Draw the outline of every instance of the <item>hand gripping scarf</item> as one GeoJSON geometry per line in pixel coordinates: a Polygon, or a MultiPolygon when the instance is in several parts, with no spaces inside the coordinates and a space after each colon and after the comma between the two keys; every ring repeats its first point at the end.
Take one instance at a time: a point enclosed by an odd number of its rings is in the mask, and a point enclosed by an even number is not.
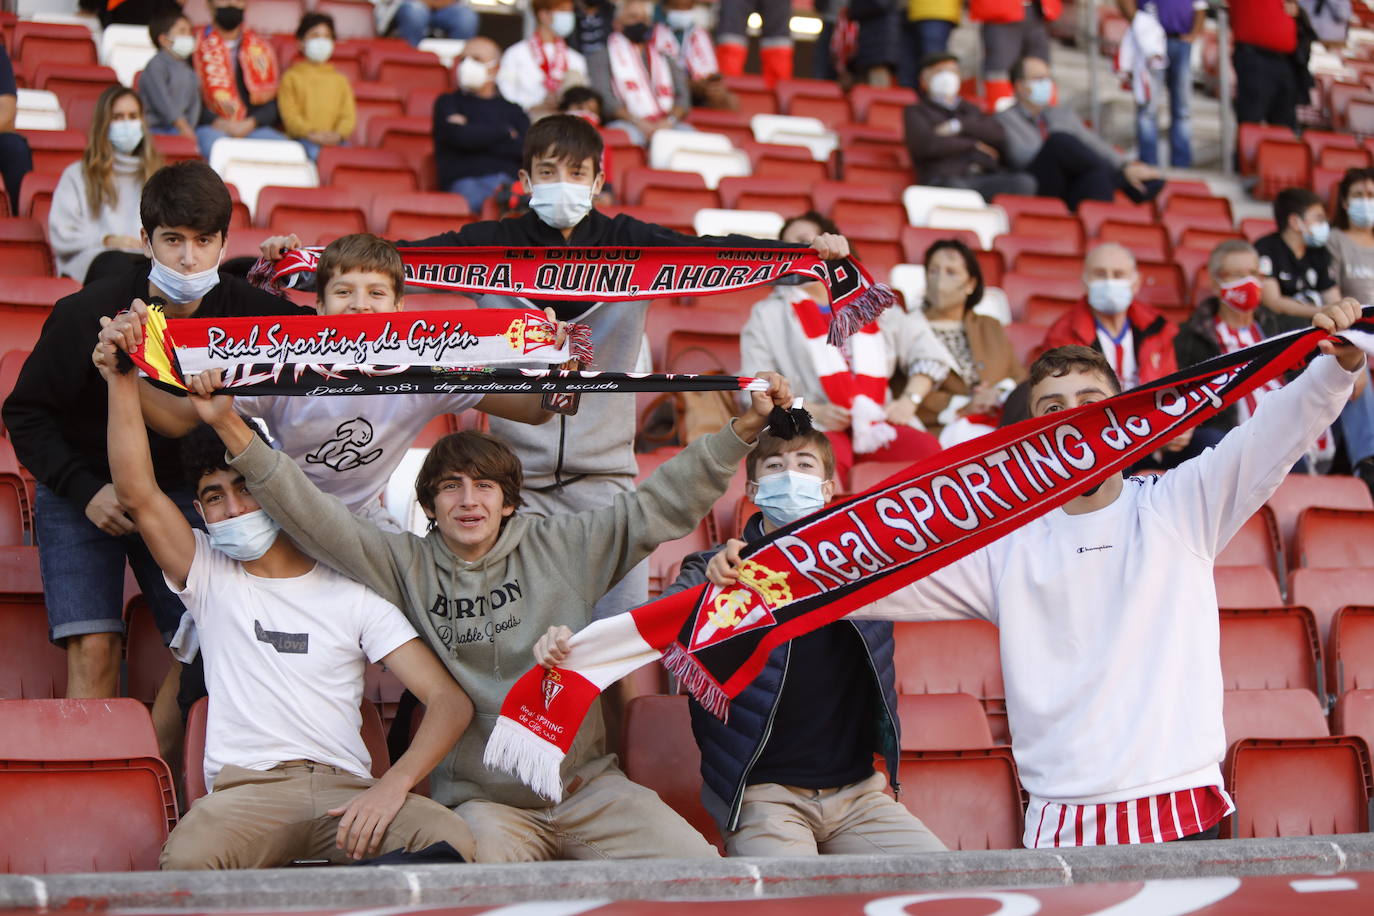
{"type": "MultiPolygon", "coordinates": [[[[832,306],[828,340],[838,347],[896,301],[889,286],[875,283],[863,266],[852,258],[824,261],[812,249],[801,247],[755,248],[694,247],[494,247],[400,248],[407,286],[439,291],[573,301],[608,302],[719,294],[769,284],[786,275],[824,283],[832,306]]],[[[261,259],[250,273],[250,280],[258,285],[279,290],[314,272],[323,248],[301,248],[290,251],[274,263],[261,259]]]]}
{"type": "MultiPolygon", "coordinates": [[[[1327,332],[1310,329],[1276,337],[1233,354],[1224,355],[1101,402],[1032,418],[927,458],[857,495],[775,531],[743,549],[738,584],[722,588],[707,584],[654,601],[630,612],[593,623],[573,637],[566,665],[547,670],[536,667],[521,677],[508,693],[483,758],[488,766],[512,772],[538,793],[557,802],[562,796],[559,767],[589,707],[603,688],[639,667],[660,658],[704,707],[725,719],[729,701],[753,681],[776,646],[825,625],[972,552],[1088,490],[1310,356],[1327,332]]],[[[1366,308],[1362,321],[1343,335],[1374,353],[1374,308],[1366,308]]]]}

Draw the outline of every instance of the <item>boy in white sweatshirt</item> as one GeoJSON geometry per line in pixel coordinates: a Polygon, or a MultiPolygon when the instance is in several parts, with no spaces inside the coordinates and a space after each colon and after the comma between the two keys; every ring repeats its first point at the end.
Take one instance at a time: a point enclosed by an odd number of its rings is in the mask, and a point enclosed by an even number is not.
{"type": "MultiPolygon", "coordinates": [[[[1023,843],[1031,847],[1157,842],[1215,837],[1221,820],[1235,808],[1223,785],[1220,763],[1226,751],[1214,559],[1249,516],[1265,502],[1319,434],[1335,419],[1352,392],[1355,375],[1366,370],[1366,355],[1352,345],[1322,342],[1321,353],[1295,381],[1266,397],[1250,420],[1235,428],[1217,445],[1162,476],[1112,479],[941,570],[862,609],[853,616],[897,621],[981,617],[1001,628],[1001,656],[1013,749],[1023,784],[1030,794],[1023,843]]],[[[1050,351],[1032,366],[1029,402],[1034,417],[1106,399],[1121,390],[1109,365],[1096,350],[1071,345],[1050,351]]],[[[1314,315],[1313,326],[1338,333],[1359,318],[1359,304],[1348,298],[1314,315]]],[[[733,541],[713,559],[708,574],[718,585],[734,581],[740,541],[733,541]]]]}

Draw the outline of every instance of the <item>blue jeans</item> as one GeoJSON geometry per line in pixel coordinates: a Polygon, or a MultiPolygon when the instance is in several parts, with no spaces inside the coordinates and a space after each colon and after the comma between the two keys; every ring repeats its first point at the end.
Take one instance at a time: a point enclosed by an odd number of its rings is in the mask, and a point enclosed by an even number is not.
{"type": "MultiPolygon", "coordinates": [[[[105,632],[122,633],[124,568],[127,559],[165,641],[172,638],[185,608],[170,590],[142,538],[136,534],[118,537],[105,534],[85,516],[85,508],[57,495],[40,483],[35,490],[35,524],[51,641],[58,643],[66,637],[105,632]]],[[[173,499],[192,524],[204,528],[189,493],[173,494],[173,499]]]]}
{"type": "Polygon", "coordinates": [[[1169,99],[1170,121],[1170,167],[1187,168],[1192,163],[1190,109],[1191,82],[1190,67],[1191,44],[1173,36],[1167,38],[1168,62],[1166,70],[1153,72],[1153,92],[1149,103],[1137,107],[1137,134],[1140,160],[1151,165],[1159,165],[1158,142],[1159,129],[1158,122],[1161,97],[1167,87],[1169,99]]]}
{"type": "Polygon", "coordinates": [[[1374,386],[1367,385],[1359,398],[1347,403],[1342,410],[1337,423],[1347,457],[1352,467],[1361,461],[1374,455],[1374,386]]]}
{"type": "Polygon", "coordinates": [[[513,180],[514,176],[504,173],[495,173],[486,175],[465,177],[455,180],[449,189],[450,192],[463,196],[467,201],[473,213],[480,213],[483,203],[503,184],[513,180]]]}
{"type": "MultiPolygon", "coordinates": [[[[210,125],[203,125],[196,128],[197,140],[201,157],[210,160],[211,149],[217,140],[229,137],[227,133],[210,125]]],[[[285,140],[289,139],[286,135],[273,128],[265,127],[259,127],[247,135],[247,139],[285,140]]]]}
{"type": "Polygon", "coordinates": [[[477,12],[460,0],[439,9],[432,9],[420,0],[405,0],[395,14],[394,25],[396,33],[410,45],[415,46],[433,29],[452,39],[467,39],[476,35],[479,25],[479,16],[477,12]]]}
{"type": "Polygon", "coordinates": [[[898,57],[898,80],[901,85],[915,89],[919,88],[918,62],[927,54],[946,50],[949,38],[956,23],[939,19],[925,19],[927,20],[907,21],[903,24],[903,36],[906,52],[898,57]]]}

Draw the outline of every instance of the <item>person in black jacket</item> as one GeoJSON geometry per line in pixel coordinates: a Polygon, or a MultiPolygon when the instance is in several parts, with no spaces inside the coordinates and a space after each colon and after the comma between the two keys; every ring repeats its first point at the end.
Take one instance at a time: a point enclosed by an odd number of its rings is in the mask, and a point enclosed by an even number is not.
{"type": "Polygon", "coordinates": [[[438,187],[463,196],[474,212],[479,212],[485,200],[502,185],[513,180],[521,165],[522,148],[529,121],[524,109],[500,96],[495,80],[501,52],[495,43],[483,36],[468,40],[458,65],[459,90],[439,96],[435,101],[433,111],[433,131],[438,187]]]}
{"type": "MultiPolygon", "coordinates": [[[[759,676],[732,701],[727,722],[691,701],[692,729],[701,751],[702,801],[721,829],[730,856],[788,856],[826,854],[907,854],[945,850],[944,844],[898,801],[883,792],[889,782],[896,791],[900,738],[891,623],[840,620],[775,648],[759,676]],[[874,753],[884,756],[888,777],[874,770],[874,753]]],[[[823,432],[813,431],[784,441],[764,432],[746,460],[748,497],[763,511],[750,518],[738,547],[822,508],[833,495],[835,462],[829,441],[823,432]]],[[[667,595],[706,583],[708,565],[722,548],[687,556],[667,595]]],[[[564,661],[570,629],[553,626],[535,647],[536,662],[547,667],[564,661]]]]}
{"type": "MultiPolygon", "coordinates": [[[[156,172],[144,186],[141,201],[142,241],[150,262],[92,285],[57,302],[4,405],[3,418],[19,460],[37,479],[35,522],[51,639],[67,648],[69,697],[111,697],[118,688],[125,562],[130,565],[158,626],[167,640],[176,632],[184,608],[168,589],[160,571],[114,494],[106,452],[106,408],[103,381],[91,358],[103,322],[138,300],[160,304],[170,318],[289,314],[306,311],[218,271],[233,204],[219,175],[199,159],[172,164],[156,172]]],[[[198,524],[175,442],[150,435],[153,460],[161,489],[175,495],[187,516],[198,524]]]]}

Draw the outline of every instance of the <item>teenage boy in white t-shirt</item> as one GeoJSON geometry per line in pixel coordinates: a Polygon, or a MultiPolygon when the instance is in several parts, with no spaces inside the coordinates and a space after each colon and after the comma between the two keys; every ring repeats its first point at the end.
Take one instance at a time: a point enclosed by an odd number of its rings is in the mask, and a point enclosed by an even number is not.
{"type": "MultiPolygon", "coordinates": [[[[339,395],[324,397],[245,396],[236,398],[236,407],[248,416],[262,418],[281,448],[322,491],[339,497],[350,510],[391,531],[401,530],[381,504],[381,493],[417,435],[436,417],[473,408],[493,416],[538,425],[550,419],[539,394],[417,394],[339,395]]],[[[317,271],[318,307],[323,315],[396,312],[403,310],[404,266],[393,244],[363,232],[337,239],[322,252],[317,271]]],[[[188,400],[145,383],[142,388],[143,408],[148,425],[162,435],[180,438],[199,426],[200,420],[188,400]]]]}
{"type": "Polygon", "coordinates": [[[225,464],[222,443],[205,427],[183,440],[183,457],[208,534],[192,528],[174,502],[159,489],[154,474],[135,375],[114,370],[114,344],[102,339],[97,362],[108,388],[108,450],[116,496],[143,533],[150,552],[198,627],[211,697],[206,733],[205,782],[213,791],[195,803],[170,836],[160,857],[163,869],[275,867],[303,857],[342,862],[397,849],[416,850],[444,841],[470,860],[473,837],[462,819],[440,804],[408,792],[454,745],[471,720],[473,705],[396,607],[372,591],[304,555],[259,506],[239,474],[225,464]],[[370,778],[371,760],[360,735],[363,670],[368,661],[383,661],[429,710],[408,750],[379,780],[370,778]]]}
{"type": "MultiPolygon", "coordinates": [[[[1338,415],[1367,361],[1364,353],[1349,344],[1321,343],[1319,356],[1292,383],[1266,396],[1250,419],[1229,432],[1219,444],[1161,476],[1113,478],[976,552],[858,611],[853,617],[901,620],[979,617],[998,625],[1012,745],[1023,784],[1030,794],[1023,841],[1027,847],[1123,844],[1211,838],[1233,806],[1223,787],[1220,765],[1226,749],[1214,559],[1239,528],[1273,493],[1288,471],[1338,415]]],[[[1107,399],[1121,390],[1109,363],[1094,349],[1069,345],[1046,352],[1031,368],[1029,404],[1034,417],[1107,399]]],[[[1321,308],[1312,325],[1335,333],[1350,326],[1361,314],[1354,299],[1321,308]]],[[[732,541],[709,564],[708,576],[719,585],[733,582],[742,542],[732,541]]]]}

